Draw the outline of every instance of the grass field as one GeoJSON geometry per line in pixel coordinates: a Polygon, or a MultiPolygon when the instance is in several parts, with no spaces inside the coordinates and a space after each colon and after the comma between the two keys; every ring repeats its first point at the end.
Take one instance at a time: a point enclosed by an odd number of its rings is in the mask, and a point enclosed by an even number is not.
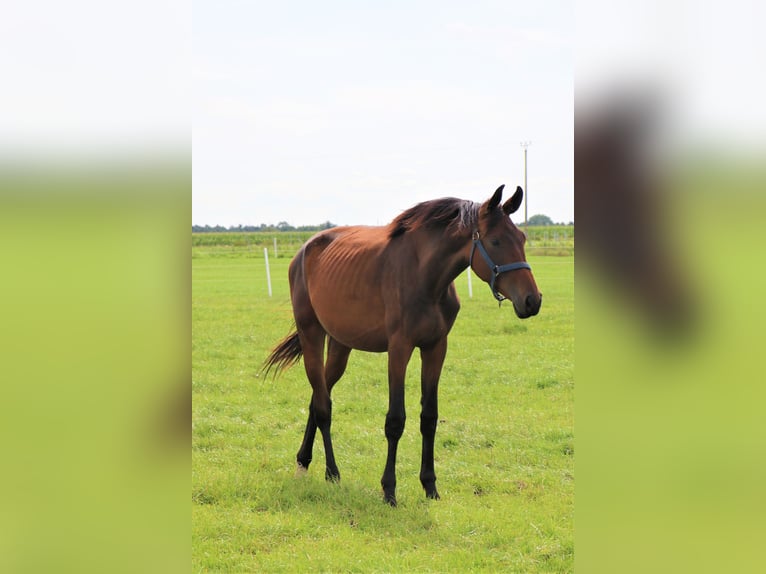
{"type": "Polygon", "coordinates": [[[474,278],[474,297],[468,299],[465,275],[456,281],[462,302],[440,384],[440,423],[437,430],[435,460],[441,501],[426,500],[418,478],[420,456],[419,409],[419,355],[414,353],[407,375],[408,424],[399,446],[397,471],[399,507],[394,510],[383,503],[379,481],[387,454],[383,426],[387,407],[386,356],[353,351],[346,374],[334,389],[333,430],[336,458],[343,478],[340,484],[325,483],[322,443],[318,440],[308,476],[294,478],[295,457],[305,426],[310,389],[301,364],[274,380],[260,376],[260,366],[271,348],[290,331],[292,320],[287,279],[288,254],[270,262],[274,294],[268,298],[262,252],[247,245],[216,250],[199,244],[193,247],[193,385],[192,564],[194,572],[471,572],[571,572],[574,564],[574,438],[573,434],[574,348],[573,257],[528,257],[545,300],[539,316],[521,322],[507,303],[499,309],[487,286],[474,278]]]}

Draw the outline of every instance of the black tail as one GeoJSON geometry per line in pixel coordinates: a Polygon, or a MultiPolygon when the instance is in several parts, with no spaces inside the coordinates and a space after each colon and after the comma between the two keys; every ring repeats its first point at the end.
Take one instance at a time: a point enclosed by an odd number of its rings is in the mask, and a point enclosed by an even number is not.
{"type": "Polygon", "coordinates": [[[287,337],[275,347],[263,365],[263,370],[264,374],[268,375],[272,368],[276,368],[275,377],[281,372],[297,363],[303,354],[297,331],[287,337]]]}

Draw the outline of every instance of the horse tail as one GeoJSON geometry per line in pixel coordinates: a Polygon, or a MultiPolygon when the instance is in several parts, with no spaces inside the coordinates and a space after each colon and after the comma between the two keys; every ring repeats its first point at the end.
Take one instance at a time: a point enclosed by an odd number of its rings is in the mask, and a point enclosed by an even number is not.
{"type": "Polygon", "coordinates": [[[283,339],[274,349],[264,363],[262,369],[264,374],[268,375],[272,368],[276,369],[274,376],[289,368],[299,361],[303,353],[297,331],[283,339]]]}

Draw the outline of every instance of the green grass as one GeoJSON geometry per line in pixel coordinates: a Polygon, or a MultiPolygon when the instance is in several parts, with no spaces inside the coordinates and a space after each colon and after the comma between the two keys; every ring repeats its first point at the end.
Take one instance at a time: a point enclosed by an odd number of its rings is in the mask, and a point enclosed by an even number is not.
{"type": "Polygon", "coordinates": [[[407,427],[400,443],[397,469],[399,506],[395,510],[384,504],[379,483],[385,461],[386,447],[383,426],[387,408],[386,355],[353,352],[346,373],[334,390],[333,431],[336,456],[342,477],[340,485],[324,481],[324,452],[318,439],[308,476],[294,478],[295,457],[306,421],[310,390],[301,364],[275,380],[260,376],[260,366],[271,348],[290,331],[292,320],[287,279],[288,254],[271,262],[274,297],[268,298],[262,253],[244,246],[216,252],[203,245],[193,248],[193,388],[192,563],[194,572],[375,572],[448,571],[571,572],[573,568],[574,466],[573,405],[574,310],[573,306],[573,257],[529,257],[545,300],[540,315],[525,321],[517,319],[508,303],[499,309],[487,286],[474,278],[474,299],[468,299],[465,276],[456,280],[463,307],[448,342],[450,346],[440,385],[440,423],[437,430],[435,460],[441,501],[426,500],[418,479],[420,455],[419,410],[419,355],[414,353],[407,375],[407,427]]]}

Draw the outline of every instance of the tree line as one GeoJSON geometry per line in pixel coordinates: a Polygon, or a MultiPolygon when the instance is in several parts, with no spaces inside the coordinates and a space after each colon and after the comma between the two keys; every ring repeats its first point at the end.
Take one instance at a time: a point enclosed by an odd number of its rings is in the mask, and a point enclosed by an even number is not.
{"type": "MultiPolygon", "coordinates": [[[[307,225],[294,227],[284,220],[275,225],[262,223],[259,225],[242,225],[225,227],[220,225],[211,226],[207,225],[202,226],[198,225],[192,225],[192,232],[198,233],[221,232],[280,232],[303,231],[319,231],[336,227],[337,225],[329,221],[316,225],[307,225]]],[[[573,225],[573,221],[568,224],[560,223],[554,223],[549,216],[537,214],[528,218],[528,225],[533,226],[554,226],[573,225]]],[[[521,224],[521,221],[516,221],[517,224],[521,224]]]]}
{"type": "Polygon", "coordinates": [[[338,226],[329,221],[317,225],[291,226],[288,222],[282,221],[275,225],[263,223],[259,225],[242,225],[225,227],[220,225],[211,226],[207,225],[202,226],[198,225],[192,225],[192,232],[198,233],[221,232],[281,232],[304,231],[319,231],[328,229],[338,226]]]}
{"type": "MultiPolygon", "coordinates": [[[[562,226],[567,225],[572,226],[575,224],[571,221],[567,224],[562,222],[558,223],[553,222],[551,218],[546,215],[536,214],[529,217],[527,221],[529,226],[562,226]]],[[[522,221],[515,219],[514,220],[517,225],[523,223],[522,221]]]]}

